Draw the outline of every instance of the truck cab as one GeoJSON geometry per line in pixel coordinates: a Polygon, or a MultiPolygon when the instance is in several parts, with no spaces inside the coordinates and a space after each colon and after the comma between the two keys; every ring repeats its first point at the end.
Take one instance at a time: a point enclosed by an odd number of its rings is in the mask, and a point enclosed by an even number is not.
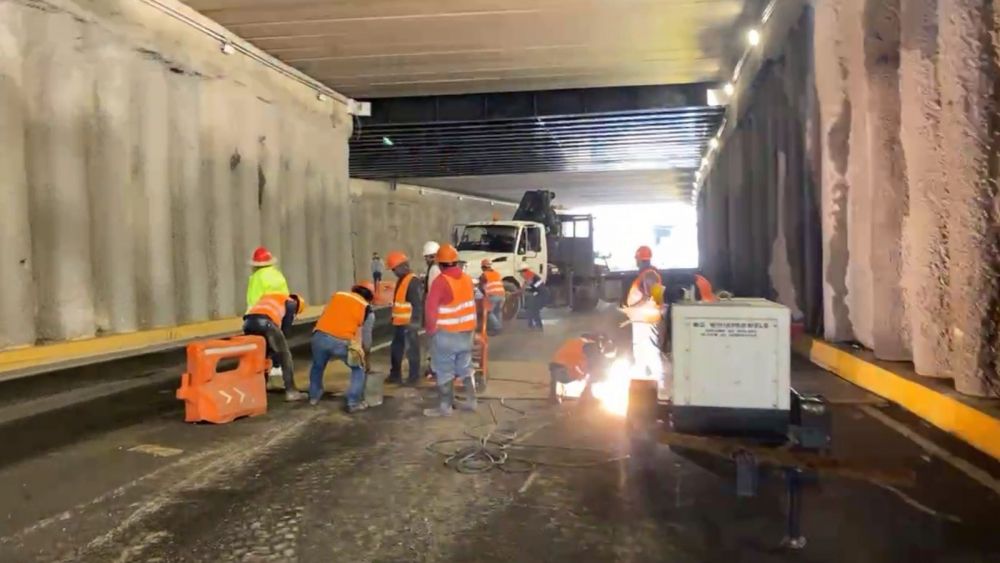
{"type": "Polygon", "coordinates": [[[505,281],[519,288],[522,282],[520,271],[526,266],[546,280],[548,274],[548,251],[544,225],[528,221],[489,221],[457,226],[455,234],[456,246],[462,261],[467,263],[467,270],[470,275],[479,276],[481,260],[488,258],[493,262],[493,267],[505,281]]]}

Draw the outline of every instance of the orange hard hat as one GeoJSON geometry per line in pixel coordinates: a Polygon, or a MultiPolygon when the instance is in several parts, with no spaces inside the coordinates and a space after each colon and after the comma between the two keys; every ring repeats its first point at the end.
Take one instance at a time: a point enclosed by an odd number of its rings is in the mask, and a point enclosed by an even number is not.
{"type": "Polygon", "coordinates": [[[398,251],[393,251],[388,254],[386,259],[386,263],[389,269],[392,270],[405,263],[409,261],[409,260],[405,253],[398,251]]]}
{"type": "Polygon", "coordinates": [[[647,246],[643,245],[636,250],[635,257],[636,260],[650,261],[652,258],[652,250],[647,246]]]}
{"type": "Polygon", "coordinates": [[[481,266],[482,268],[491,267],[492,265],[492,260],[488,258],[486,258],[481,261],[481,266]]]}
{"type": "Polygon", "coordinates": [[[459,262],[459,256],[455,247],[450,244],[445,244],[440,246],[440,247],[436,254],[436,261],[440,264],[451,264],[459,262]]]}
{"type": "Polygon", "coordinates": [[[263,246],[259,246],[254,250],[251,262],[251,266],[260,267],[273,265],[275,262],[275,258],[267,248],[263,246]]]}

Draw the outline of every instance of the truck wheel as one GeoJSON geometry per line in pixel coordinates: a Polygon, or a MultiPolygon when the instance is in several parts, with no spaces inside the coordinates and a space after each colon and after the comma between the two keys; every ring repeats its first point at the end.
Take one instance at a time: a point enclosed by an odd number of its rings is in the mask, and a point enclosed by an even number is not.
{"type": "Polygon", "coordinates": [[[521,300],[519,296],[515,296],[515,293],[520,289],[513,282],[505,281],[504,285],[506,292],[506,298],[503,306],[502,315],[504,321],[510,321],[516,318],[521,306],[521,300]]]}
{"type": "Polygon", "coordinates": [[[592,286],[579,286],[574,291],[573,305],[572,310],[576,312],[589,312],[594,310],[598,303],[598,297],[596,292],[592,286]]]}

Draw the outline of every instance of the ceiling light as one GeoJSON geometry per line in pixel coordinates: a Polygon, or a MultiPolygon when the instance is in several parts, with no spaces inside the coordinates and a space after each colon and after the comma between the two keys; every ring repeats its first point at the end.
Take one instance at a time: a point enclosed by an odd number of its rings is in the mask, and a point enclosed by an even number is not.
{"type": "Polygon", "coordinates": [[[733,83],[729,82],[724,85],[723,89],[726,95],[731,97],[734,93],[734,87],[733,83]]]}
{"type": "Polygon", "coordinates": [[[747,40],[750,45],[751,46],[755,47],[759,45],[761,41],[761,36],[759,30],[755,29],[750,29],[747,33],[747,40]]]}
{"type": "Polygon", "coordinates": [[[709,141],[709,145],[712,150],[713,150],[717,149],[719,145],[719,141],[718,138],[714,137],[709,141]]]}
{"type": "Polygon", "coordinates": [[[709,163],[708,157],[707,156],[702,159],[702,165],[703,167],[707,167],[709,163]]]}
{"type": "Polygon", "coordinates": [[[227,55],[235,54],[235,48],[233,44],[228,42],[223,42],[221,46],[221,52],[227,55]]]}
{"type": "Polygon", "coordinates": [[[322,102],[327,100],[328,99],[326,95],[323,93],[318,93],[317,96],[317,100],[321,101],[322,102]]]}

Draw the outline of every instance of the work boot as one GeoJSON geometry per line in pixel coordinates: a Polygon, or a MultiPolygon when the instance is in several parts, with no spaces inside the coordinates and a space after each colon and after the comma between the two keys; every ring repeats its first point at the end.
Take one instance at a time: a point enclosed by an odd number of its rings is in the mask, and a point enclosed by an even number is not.
{"type": "Polygon", "coordinates": [[[301,401],[305,400],[307,396],[306,394],[296,390],[289,390],[285,392],[285,398],[286,402],[294,402],[301,401]]]}
{"type": "Polygon", "coordinates": [[[369,406],[366,401],[362,401],[358,403],[353,405],[349,405],[345,408],[348,414],[354,414],[361,411],[366,410],[370,407],[369,406]]]}
{"type": "Polygon", "coordinates": [[[270,389],[284,389],[283,372],[280,367],[272,367],[269,371],[267,378],[266,387],[270,389]]]}
{"type": "Polygon", "coordinates": [[[384,383],[401,384],[402,380],[401,375],[397,374],[390,374],[384,381],[384,383]]]}
{"type": "Polygon", "coordinates": [[[470,376],[464,381],[465,395],[465,401],[458,403],[457,406],[461,410],[474,412],[477,407],[477,397],[474,380],[474,376],[470,376]]]}
{"type": "Polygon", "coordinates": [[[435,408],[424,409],[423,414],[428,417],[434,417],[451,416],[453,408],[454,398],[454,380],[438,387],[439,395],[439,406],[435,408]]]}

